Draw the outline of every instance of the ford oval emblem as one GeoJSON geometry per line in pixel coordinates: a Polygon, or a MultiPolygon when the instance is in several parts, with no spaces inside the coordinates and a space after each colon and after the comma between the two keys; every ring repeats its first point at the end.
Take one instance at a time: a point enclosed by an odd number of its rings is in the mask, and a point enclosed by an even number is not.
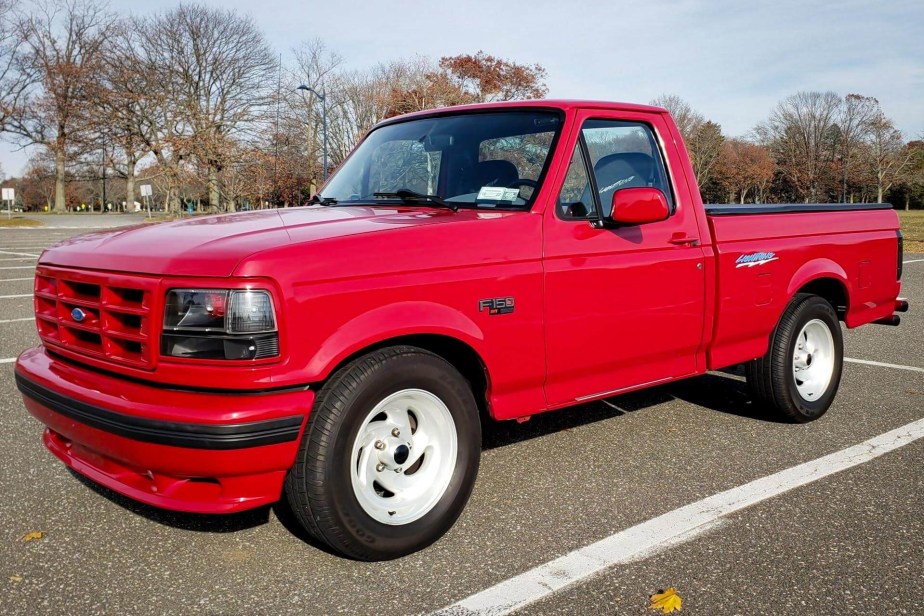
{"type": "Polygon", "coordinates": [[[71,312],[72,319],[76,322],[81,323],[86,317],[86,313],[79,308],[74,308],[71,312]]]}

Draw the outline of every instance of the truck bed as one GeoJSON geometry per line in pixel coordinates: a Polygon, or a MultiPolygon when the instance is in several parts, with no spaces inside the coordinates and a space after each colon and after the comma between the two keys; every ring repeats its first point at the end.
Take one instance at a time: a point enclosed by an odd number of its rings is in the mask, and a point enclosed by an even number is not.
{"type": "Polygon", "coordinates": [[[810,292],[839,298],[834,303],[846,325],[852,328],[891,315],[899,288],[896,271],[900,260],[897,238],[899,226],[897,216],[889,204],[813,204],[749,205],[707,205],[706,209],[712,238],[716,277],[715,286],[716,305],[715,328],[707,365],[713,369],[752,359],[763,354],[769,345],[768,333],[772,332],[789,299],[798,292],[810,292]]]}

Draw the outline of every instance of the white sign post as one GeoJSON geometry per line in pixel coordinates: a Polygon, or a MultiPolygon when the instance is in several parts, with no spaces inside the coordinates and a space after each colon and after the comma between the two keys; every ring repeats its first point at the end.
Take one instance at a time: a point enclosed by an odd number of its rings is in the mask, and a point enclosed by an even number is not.
{"type": "Polygon", "coordinates": [[[0,197],[2,197],[2,201],[8,202],[8,219],[11,219],[11,214],[12,206],[15,200],[15,192],[14,188],[2,188],[0,191],[0,197]]]}
{"type": "Polygon", "coordinates": [[[145,202],[147,209],[147,217],[150,218],[151,217],[150,204],[150,198],[152,194],[152,188],[150,184],[141,184],[140,187],[140,192],[145,202]]]}

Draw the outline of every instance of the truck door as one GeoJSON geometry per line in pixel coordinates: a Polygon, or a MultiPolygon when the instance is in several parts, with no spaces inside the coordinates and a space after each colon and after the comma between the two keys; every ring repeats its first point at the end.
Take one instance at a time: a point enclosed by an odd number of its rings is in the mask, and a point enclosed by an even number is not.
{"type": "MultiPolygon", "coordinates": [[[[702,341],[705,300],[704,258],[693,204],[680,178],[673,182],[666,163],[664,143],[674,146],[667,125],[660,116],[645,113],[581,111],[575,129],[565,145],[573,153],[556,202],[547,207],[544,219],[544,266],[546,306],[547,400],[553,406],[614,394],[639,385],[653,384],[696,373],[696,352],[702,341]],[[610,211],[613,194],[626,187],[656,187],[664,193],[672,214],[664,221],[606,229],[590,224],[592,219],[610,211]]],[[[666,155],[676,157],[673,148],[666,155]]]]}

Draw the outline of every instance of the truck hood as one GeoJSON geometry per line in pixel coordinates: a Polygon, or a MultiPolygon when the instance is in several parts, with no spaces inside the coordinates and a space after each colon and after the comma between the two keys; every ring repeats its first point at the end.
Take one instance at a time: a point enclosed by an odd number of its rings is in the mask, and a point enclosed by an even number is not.
{"type": "Polygon", "coordinates": [[[291,244],[394,229],[472,219],[478,215],[472,210],[448,211],[400,207],[329,207],[315,206],[209,216],[156,224],[146,224],[80,235],[56,244],[42,253],[39,264],[156,275],[225,277],[231,275],[242,260],[257,253],[291,244]]]}

